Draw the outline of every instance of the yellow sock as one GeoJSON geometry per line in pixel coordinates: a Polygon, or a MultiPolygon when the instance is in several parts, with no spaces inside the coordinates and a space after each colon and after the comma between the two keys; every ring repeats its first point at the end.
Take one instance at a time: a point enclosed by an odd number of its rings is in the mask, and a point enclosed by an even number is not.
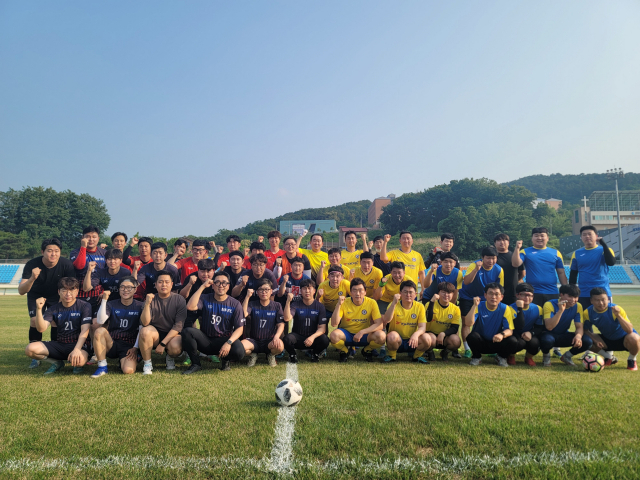
{"type": "Polygon", "coordinates": [[[387,354],[393,359],[395,360],[397,356],[397,350],[387,350],[387,354]]]}
{"type": "Polygon", "coordinates": [[[378,349],[382,347],[383,346],[382,344],[378,344],[372,341],[362,350],[367,353],[374,349],[378,349]]]}
{"type": "Polygon", "coordinates": [[[343,340],[341,340],[334,344],[332,343],[333,346],[340,351],[345,352],[343,353],[348,353],[348,349],[345,345],[345,341],[343,340]]]}
{"type": "Polygon", "coordinates": [[[413,358],[416,359],[421,357],[425,352],[426,351],[416,350],[414,352],[413,358]]]}

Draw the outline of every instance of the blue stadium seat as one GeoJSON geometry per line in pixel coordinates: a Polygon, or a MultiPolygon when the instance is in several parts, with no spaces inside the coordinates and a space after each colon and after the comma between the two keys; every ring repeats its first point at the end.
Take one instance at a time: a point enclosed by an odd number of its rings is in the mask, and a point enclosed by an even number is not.
{"type": "Polygon", "coordinates": [[[631,279],[628,275],[623,266],[619,265],[615,265],[609,268],[609,280],[611,284],[631,284],[633,283],[631,279]]]}
{"type": "Polygon", "coordinates": [[[20,265],[0,265],[0,283],[10,283],[13,278],[18,270],[20,265]]]}
{"type": "Polygon", "coordinates": [[[630,265],[631,269],[639,281],[640,279],[640,265],[630,265]]]}

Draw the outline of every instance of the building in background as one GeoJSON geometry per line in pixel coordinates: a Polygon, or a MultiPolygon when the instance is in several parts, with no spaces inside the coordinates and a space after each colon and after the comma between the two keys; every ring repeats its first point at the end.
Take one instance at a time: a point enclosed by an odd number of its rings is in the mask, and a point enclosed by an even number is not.
{"type": "Polygon", "coordinates": [[[544,203],[555,209],[557,211],[562,205],[562,200],[557,199],[553,198],[547,199],[546,200],[542,198],[536,198],[532,203],[533,208],[537,208],[538,204],[544,203]]]}
{"type": "MultiPolygon", "coordinates": [[[[346,244],[344,238],[345,232],[352,231],[356,233],[358,240],[360,240],[361,233],[367,233],[369,229],[365,227],[359,228],[355,227],[339,226],[339,237],[338,248],[346,248],[346,244]]],[[[371,240],[373,239],[368,239],[371,240]]]]}
{"type": "Polygon", "coordinates": [[[292,221],[280,221],[279,228],[280,233],[284,235],[297,235],[302,234],[303,230],[306,230],[311,233],[337,232],[336,220],[294,220],[292,221]]]}
{"type": "Polygon", "coordinates": [[[380,225],[378,220],[382,212],[382,208],[388,205],[393,203],[395,196],[394,194],[390,194],[386,197],[379,197],[373,200],[368,210],[368,225],[373,227],[377,227],[380,225]]]}
{"type": "MultiPolygon", "coordinates": [[[[615,191],[594,191],[589,198],[583,197],[583,206],[575,210],[572,219],[572,231],[574,235],[579,235],[580,228],[586,225],[591,225],[596,227],[599,231],[602,230],[617,228],[617,212],[615,191]]],[[[620,211],[620,223],[622,227],[627,226],[640,226],[640,190],[632,191],[619,191],[620,211]]]]}

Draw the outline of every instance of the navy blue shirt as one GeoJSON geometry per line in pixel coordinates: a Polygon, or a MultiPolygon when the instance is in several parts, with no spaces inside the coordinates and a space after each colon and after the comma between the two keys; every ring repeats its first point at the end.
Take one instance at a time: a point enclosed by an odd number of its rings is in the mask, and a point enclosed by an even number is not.
{"type": "Polygon", "coordinates": [[[100,285],[104,291],[111,291],[110,300],[117,300],[120,298],[119,287],[120,282],[123,277],[130,276],[131,272],[127,269],[120,266],[118,272],[114,275],[109,274],[109,268],[96,268],[91,275],[91,284],[94,288],[98,285],[100,285]]]}
{"type": "Polygon", "coordinates": [[[273,338],[277,329],[277,325],[284,322],[284,318],[282,306],[278,302],[271,301],[267,306],[263,306],[259,301],[249,303],[247,310],[250,327],[250,331],[249,338],[257,340],[269,340],[273,338]]]}
{"type": "MultiPolygon", "coordinates": [[[[141,284],[146,281],[145,295],[151,293],[156,295],[157,291],[155,284],[157,277],[157,273],[161,270],[156,270],[153,262],[149,263],[149,264],[142,266],[138,272],[137,277],[138,283],[141,284]]],[[[166,263],[163,270],[168,272],[172,278],[173,284],[172,290],[175,290],[180,287],[180,274],[178,269],[174,266],[166,263]]]]}
{"type": "Polygon", "coordinates": [[[229,296],[223,301],[216,300],[214,294],[202,294],[197,307],[199,311],[200,325],[201,331],[210,338],[225,337],[230,337],[235,330],[245,326],[246,321],[244,317],[242,305],[234,297],[229,296]]]}
{"type": "Polygon", "coordinates": [[[120,299],[107,302],[106,309],[109,324],[108,329],[110,335],[113,340],[121,340],[132,345],[135,344],[140,324],[140,316],[144,307],[144,303],[133,299],[132,305],[127,306],[123,305],[120,299]]]}
{"type": "Polygon", "coordinates": [[[327,325],[328,321],[325,306],[316,300],[309,306],[305,305],[302,301],[290,304],[290,311],[293,318],[293,323],[292,332],[305,337],[308,337],[317,331],[319,325],[327,325]]]}
{"type": "Polygon", "coordinates": [[[57,342],[67,344],[73,344],[77,343],[81,330],[82,325],[92,323],[92,312],[91,305],[87,302],[77,299],[75,303],[69,307],[65,307],[61,302],[55,304],[44,312],[43,317],[46,322],[56,322],[58,330],[57,342]]]}

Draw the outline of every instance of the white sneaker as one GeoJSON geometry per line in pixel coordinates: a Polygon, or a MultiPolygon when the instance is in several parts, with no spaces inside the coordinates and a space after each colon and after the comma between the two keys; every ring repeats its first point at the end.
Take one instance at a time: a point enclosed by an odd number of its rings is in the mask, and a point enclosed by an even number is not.
{"type": "Polygon", "coordinates": [[[277,365],[277,363],[275,355],[271,354],[268,354],[267,357],[268,364],[272,367],[278,366],[277,365]]]}
{"type": "Polygon", "coordinates": [[[507,359],[504,358],[499,356],[500,355],[496,355],[495,360],[496,364],[502,367],[508,367],[508,364],[507,359]]]}
{"type": "Polygon", "coordinates": [[[166,355],[166,370],[175,370],[175,359],[172,357],[168,355],[166,355]]]}
{"type": "Polygon", "coordinates": [[[551,354],[549,353],[547,354],[543,354],[543,365],[546,367],[550,367],[552,366],[551,361],[551,354]]]}
{"type": "Polygon", "coordinates": [[[481,364],[482,359],[480,358],[472,358],[469,364],[471,366],[477,366],[481,364]]]}
{"type": "Polygon", "coordinates": [[[258,356],[256,353],[251,353],[247,364],[248,367],[252,367],[255,366],[256,362],[257,362],[258,356]]]}
{"type": "Polygon", "coordinates": [[[154,372],[152,372],[153,368],[152,364],[144,364],[142,373],[145,375],[150,375],[154,372]]]}
{"type": "Polygon", "coordinates": [[[576,366],[571,357],[570,357],[565,354],[563,354],[560,359],[561,359],[561,361],[567,365],[572,366],[576,366]]]}

